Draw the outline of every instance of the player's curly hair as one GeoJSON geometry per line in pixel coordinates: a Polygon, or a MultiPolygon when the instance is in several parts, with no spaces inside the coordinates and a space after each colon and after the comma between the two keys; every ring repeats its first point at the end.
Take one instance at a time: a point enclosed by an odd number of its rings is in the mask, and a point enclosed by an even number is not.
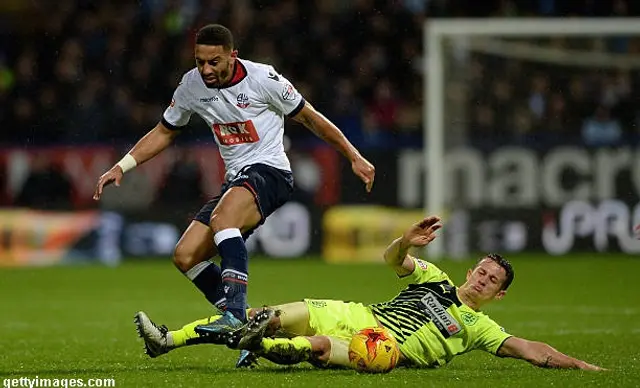
{"type": "Polygon", "coordinates": [[[197,44],[217,46],[223,46],[225,50],[233,50],[234,46],[234,42],[233,35],[227,27],[219,24],[208,24],[199,30],[196,35],[195,43],[197,44]]]}
{"type": "Polygon", "coordinates": [[[490,259],[496,263],[505,270],[506,277],[501,286],[501,290],[505,290],[509,287],[512,282],[514,278],[514,271],[512,266],[509,261],[499,254],[495,253],[490,253],[482,257],[477,261],[476,266],[484,259],[490,259]]]}

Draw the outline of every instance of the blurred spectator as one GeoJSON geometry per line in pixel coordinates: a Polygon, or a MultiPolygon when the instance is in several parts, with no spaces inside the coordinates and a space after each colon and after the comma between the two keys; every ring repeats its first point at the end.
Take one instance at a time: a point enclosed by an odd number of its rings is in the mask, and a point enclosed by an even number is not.
{"type": "Polygon", "coordinates": [[[538,119],[542,119],[545,114],[546,106],[547,103],[546,98],[549,86],[549,80],[543,74],[539,74],[533,77],[531,88],[531,93],[529,99],[529,107],[533,115],[538,119]]]}
{"type": "Polygon", "coordinates": [[[38,76],[39,78],[38,69],[38,57],[37,53],[33,48],[29,47],[22,52],[18,58],[15,65],[16,85],[16,92],[24,96],[29,95],[34,95],[38,88],[38,76]]]}
{"type": "Polygon", "coordinates": [[[9,141],[17,142],[21,140],[25,143],[29,144],[34,142],[34,137],[32,132],[33,128],[37,121],[36,113],[36,108],[30,98],[23,97],[19,97],[13,101],[13,109],[10,116],[12,119],[13,125],[9,127],[7,134],[9,138],[9,141]]]}
{"type": "Polygon", "coordinates": [[[333,119],[335,124],[342,129],[347,137],[358,144],[362,144],[363,142],[361,119],[362,103],[355,94],[355,87],[349,78],[341,78],[336,84],[335,93],[334,97],[328,110],[333,112],[333,119]]]}
{"type": "Polygon", "coordinates": [[[524,107],[517,107],[514,111],[511,121],[511,125],[513,126],[517,139],[527,139],[527,137],[531,135],[534,129],[533,119],[529,110],[524,107]]]}
{"type": "Polygon", "coordinates": [[[622,138],[622,131],[618,121],[610,117],[610,112],[608,108],[604,106],[599,106],[596,111],[593,117],[586,119],[582,128],[582,136],[585,144],[591,146],[610,146],[619,144],[622,138]]]}
{"type": "Polygon", "coordinates": [[[32,133],[34,144],[47,144],[58,143],[64,139],[63,113],[64,109],[58,97],[57,91],[54,86],[49,84],[43,86],[38,99],[38,115],[36,123],[34,123],[34,129],[32,133]]]}
{"type": "Polygon", "coordinates": [[[395,125],[397,118],[399,107],[399,98],[394,93],[391,85],[388,80],[384,79],[377,82],[374,92],[374,96],[368,108],[375,121],[375,126],[381,130],[387,131],[389,132],[395,130],[395,125]]]}
{"type": "Polygon", "coordinates": [[[105,84],[103,78],[100,74],[91,74],[77,92],[73,99],[74,101],[71,107],[66,113],[65,121],[66,133],[66,142],[73,142],[89,143],[109,140],[109,135],[105,133],[106,129],[107,112],[103,107],[103,93],[105,88],[105,84]]]}
{"type": "MultiPolygon", "coordinates": [[[[133,142],[156,124],[182,74],[193,66],[193,34],[202,24],[218,22],[228,25],[235,34],[237,47],[242,58],[271,63],[297,85],[311,103],[319,107],[360,147],[422,145],[422,23],[428,17],[535,16],[634,16],[640,11],[640,1],[499,0],[476,1],[425,0],[312,0],[233,0],[209,1],[195,0],[88,1],[62,0],[54,2],[22,2],[20,20],[0,36],[0,125],[3,129],[0,140],[20,146],[53,143],[133,142]]],[[[638,72],[634,69],[618,73],[606,70],[590,72],[583,68],[554,70],[519,60],[472,55],[455,94],[467,115],[467,132],[489,133],[507,143],[527,133],[538,133],[558,139],[566,135],[579,140],[582,123],[599,103],[609,108],[609,116],[626,132],[632,132],[638,116],[638,72]]],[[[627,37],[599,38],[597,44],[580,49],[617,53],[640,52],[639,40],[627,37]]],[[[209,130],[195,119],[180,140],[194,141],[209,130]]],[[[293,142],[315,142],[312,134],[290,123],[293,142]]],[[[575,43],[558,37],[542,44],[562,49],[575,43]]]]}

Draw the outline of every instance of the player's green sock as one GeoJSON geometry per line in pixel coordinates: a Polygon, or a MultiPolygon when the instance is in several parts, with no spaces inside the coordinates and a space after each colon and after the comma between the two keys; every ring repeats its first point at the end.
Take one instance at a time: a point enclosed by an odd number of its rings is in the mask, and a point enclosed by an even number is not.
{"type": "Polygon", "coordinates": [[[202,343],[204,342],[200,340],[201,336],[195,332],[195,327],[199,325],[205,325],[210,323],[216,320],[222,316],[220,315],[215,315],[208,318],[200,319],[185,325],[181,329],[168,332],[173,341],[173,346],[174,348],[202,343]]]}
{"type": "Polygon", "coordinates": [[[260,355],[274,363],[288,365],[307,361],[311,358],[312,349],[311,342],[305,337],[295,337],[291,339],[285,338],[264,338],[261,343],[260,355]]]}

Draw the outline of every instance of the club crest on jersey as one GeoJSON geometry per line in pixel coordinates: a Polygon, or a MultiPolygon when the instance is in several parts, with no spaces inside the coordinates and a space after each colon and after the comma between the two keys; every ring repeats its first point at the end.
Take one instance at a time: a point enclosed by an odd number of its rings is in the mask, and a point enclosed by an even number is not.
{"type": "Polygon", "coordinates": [[[237,97],[237,102],[236,106],[243,109],[248,107],[250,105],[248,96],[246,94],[242,93],[240,93],[237,97]]]}
{"type": "Polygon", "coordinates": [[[222,124],[213,124],[213,130],[215,135],[218,140],[220,145],[225,145],[227,146],[248,143],[254,143],[260,140],[259,136],[253,123],[251,120],[243,122],[228,123],[222,124]]]}
{"type": "Polygon", "coordinates": [[[462,312],[461,315],[462,320],[465,325],[470,326],[474,325],[478,320],[478,319],[477,315],[467,312],[462,312]]]}
{"type": "Polygon", "coordinates": [[[282,93],[282,98],[285,100],[295,100],[295,99],[297,95],[295,88],[290,84],[285,84],[282,93]]]}

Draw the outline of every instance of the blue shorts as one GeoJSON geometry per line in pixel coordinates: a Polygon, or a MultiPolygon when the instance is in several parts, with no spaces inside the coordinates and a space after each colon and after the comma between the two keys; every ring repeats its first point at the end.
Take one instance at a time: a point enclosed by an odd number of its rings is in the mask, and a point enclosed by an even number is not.
{"type": "Polygon", "coordinates": [[[219,194],[207,202],[193,219],[209,226],[211,215],[221,198],[231,187],[244,187],[252,193],[261,215],[261,220],[255,227],[247,231],[243,235],[244,239],[248,238],[256,228],[263,224],[266,218],[290,199],[293,192],[293,177],[291,172],[283,170],[263,164],[254,164],[242,168],[233,179],[224,183],[219,194]]]}

